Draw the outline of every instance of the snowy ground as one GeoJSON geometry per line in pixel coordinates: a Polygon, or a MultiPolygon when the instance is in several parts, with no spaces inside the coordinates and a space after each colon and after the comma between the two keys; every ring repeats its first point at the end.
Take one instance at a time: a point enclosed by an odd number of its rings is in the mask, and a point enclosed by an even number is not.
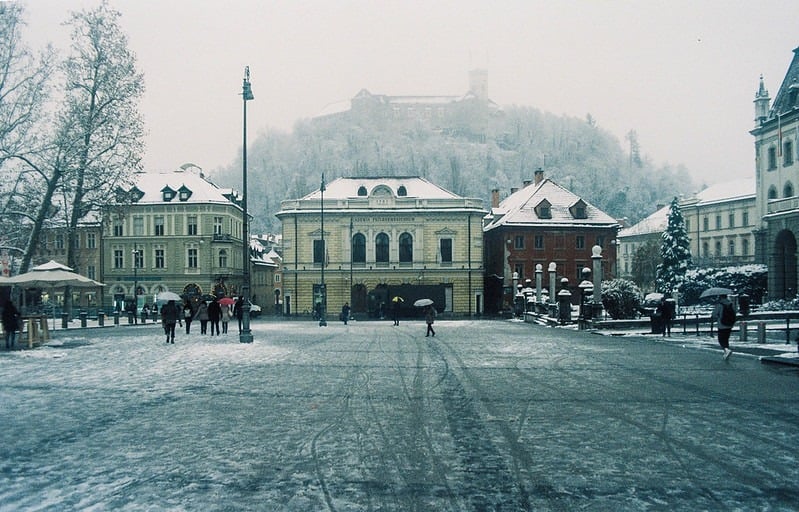
{"type": "Polygon", "coordinates": [[[438,336],[425,339],[423,323],[414,320],[393,328],[390,322],[333,323],[322,329],[312,322],[253,323],[255,344],[240,344],[236,333],[218,337],[179,334],[175,345],[166,345],[158,325],[60,331],[49,344],[32,350],[0,351],[0,509],[53,510],[271,510],[279,511],[461,510],[792,510],[799,504],[796,399],[799,383],[794,367],[772,368],[743,353],[724,363],[712,339],[603,336],[505,321],[441,321],[436,324],[438,336]]]}

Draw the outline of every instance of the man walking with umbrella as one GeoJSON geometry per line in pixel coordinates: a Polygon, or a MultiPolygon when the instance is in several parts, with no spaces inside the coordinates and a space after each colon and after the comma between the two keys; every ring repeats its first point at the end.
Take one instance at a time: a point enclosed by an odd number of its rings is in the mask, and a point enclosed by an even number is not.
{"type": "Polygon", "coordinates": [[[166,343],[174,344],[175,334],[175,326],[178,321],[179,314],[179,310],[174,300],[169,300],[161,309],[161,315],[166,337],[166,343]]]}
{"type": "Polygon", "coordinates": [[[716,322],[718,326],[717,332],[718,342],[723,350],[723,359],[727,360],[732,353],[729,347],[729,341],[732,329],[736,319],[736,313],[734,308],[726,293],[719,295],[719,299],[714,308],[713,314],[713,318],[716,322]]]}

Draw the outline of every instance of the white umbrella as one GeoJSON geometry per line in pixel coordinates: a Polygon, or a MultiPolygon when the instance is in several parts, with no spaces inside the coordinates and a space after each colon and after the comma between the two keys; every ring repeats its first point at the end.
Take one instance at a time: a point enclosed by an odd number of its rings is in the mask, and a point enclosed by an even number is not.
{"type": "Polygon", "coordinates": [[[160,306],[167,303],[171,300],[177,303],[182,303],[182,299],[179,295],[173,292],[169,291],[161,291],[156,296],[156,304],[160,306]]]}
{"type": "Polygon", "coordinates": [[[414,306],[418,307],[422,307],[431,305],[435,302],[433,300],[426,298],[422,298],[424,299],[419,299],[414,302],[414,306]]]}

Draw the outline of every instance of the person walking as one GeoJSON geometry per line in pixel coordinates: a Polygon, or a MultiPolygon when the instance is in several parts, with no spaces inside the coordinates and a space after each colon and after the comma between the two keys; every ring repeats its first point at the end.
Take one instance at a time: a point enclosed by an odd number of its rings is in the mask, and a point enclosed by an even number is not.
{"type": "Polygon", "coordinates": [[[427,330],[426,337],[431,336],[429,335],[435,336],[435,332],[433,328],[433,324],[435,320],[436,315],[436,311],[433,305],[429,305],[426,311],[425,319],[427,326],[427,330]]]}
{"type": "Polygon", "coordinates": [[[732,353],[729,347],[729,339],[735,322],[736,312],[730,300],[728,299],[726,294],[718,296],[720,297],[714,308],[712,317],[718,326],[717,330],[718,342],[723,350],[723,359],[727,360],[732,353]]]}
{"type": "Polygon", "coordinates": [[[231,317],[231,309],[229,304],[220,304],[221,316],[222,333],[227,335],[228,331],[229,320],[231,317]]]}
{"type": "Polygon", "coordinates": [[[341,319],[345,325],[349,324],[348,323],[349,318],[351,309],[347,301],[345,303],[342,308],[341,315],[341,319]]]}
{"type": "Polygon", "coordinates": [[[662,333],[663,337],[671,337],[671,330],[674,317],[676,313],[676,302],[672,299],[667,299],[664,297],[659,307],[661,312],[661,319],[663,326],[663,331],[662,333]]]}
{"type": "Polygon", "coordinates": [[[208,313],[210,324],[211,330],[210,335],[212,336],[215,334],[220,336],[220,325],[219,327],[221,316],[221,307],[217,300],[213,300],[208,307],[208,313]]]}
{"type": "Polygon", "coordinates": [[[190,334],[190,326],[194,316],[194,312],[192,308],[191,303],[187,300],[183,305],[182,312],[185,323],[186,334],[190,334]]]}
{"type": "Polygon", "coordinates": [[[160,313],[161,313],[162,322],[166,336],[166,343],[174,344],[175,336],[175,327],[179,318],[180,312],[174,300],[169,300],[161,309],[160,313]]]}
{"type": "Polygon", "coordinates": [[[6,349],[13,349],[15,345],[17,331],[20,329],[20,316],[19,312],[11,300],[8,300],[3,308],[2,317],[2,324],[5,335],[5,343],[6,349]]]}
{"type": "Polygon", "coordinates": [[[400,312],[401,302],[396,296],[392,302],[392,318],[394,322],[393,325],[395,326],[399,326],[399,316],[400,312]]]}
{"type": "Polygon", "coordinates": [[[197,311],[195,314],[194,318],[200,321],[201,334],[207,334],[207,326],[209,318],[208,310],[208,306],[205,302],[201,302],[198,307],[197,311]]]}
{"type": "Polygon", "coordinates": [[[243,306],[243,296],[240,296],[235,303],[233,312],[238,321],[238,330],[240,334],[242,331],[243,306]]]}

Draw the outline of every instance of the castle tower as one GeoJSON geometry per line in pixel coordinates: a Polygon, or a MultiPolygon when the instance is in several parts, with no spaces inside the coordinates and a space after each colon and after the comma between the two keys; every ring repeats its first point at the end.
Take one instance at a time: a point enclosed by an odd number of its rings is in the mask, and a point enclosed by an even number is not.
{"type": "Polygon", "coordinates": [[[756,125],[762,125],[767,119],[770,106],[770,99],[768,91],[765,87],[762,74],[761,73],[759,87],[754,100],[756,118],[755,116],[756,125]]]}

